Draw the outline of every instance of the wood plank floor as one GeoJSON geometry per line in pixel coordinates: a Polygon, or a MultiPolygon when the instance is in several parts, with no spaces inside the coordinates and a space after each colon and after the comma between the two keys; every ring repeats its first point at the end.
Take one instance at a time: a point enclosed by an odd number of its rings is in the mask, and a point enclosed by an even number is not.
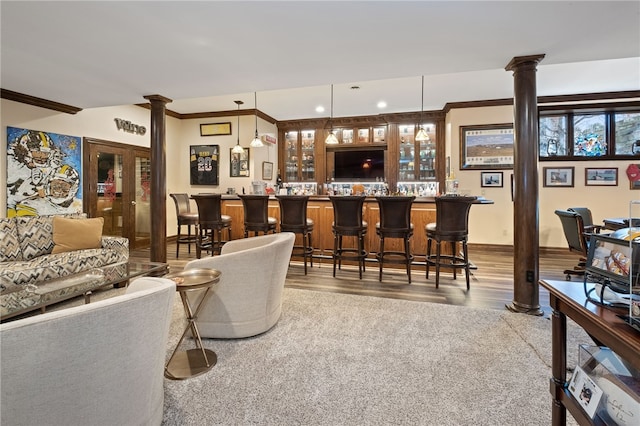
{"type": "MultiPolygon", "coordinates": [[[[453,280],[451,272],[441,272],[439,289],[435,289],[435,270],[431,270],[429,280],[425,278],[424,266],[414,266],[412,273],[412,283],[408,285],[406,275],[402,269],[385,268],[382,282],[378,282],[378,265],[375,261],[367,263],[363,279],[359,281],[357,267],[343,265],[342,270],[338,270],[335,279],[332,275],[332,264],[330,259],[315,259],[313,268],[309,267],[306,277],[302,262],[295,260],[291,262],[287,277],[286,287],[295,288],[419,301],[504,310],[506,305],[513,301],[513,251],[506,248],[469,245],[469,257],[478,269],[472,271],[470,292],[466,290],[464,274],[458,274],[457,280],[453,280]]],[[[565,280],[564,270],[578,263],[578,257],[567,250],[559,249],[541,249],[539,263],[539,279],[565,280]]],[[[194,248],[188,254],[186,245],[181,246],[179,259],[175,257],[176,247],[174,242],[167,245],[167,261],[172,272],[182,270],[187,262],[196,258],[194,248]]],[[[539,288],[539,302],[546,316],[550,313],[548,291],[539,288]]],[[[149,249],[131,250],[130,256],[132,260],[149,261],[149,249]]],[[[581,279],[573,277],[577,287],[582,285],[581,279]]],[[[424,261],[424,257],[416,256],[416,261],[424,261]]]]}

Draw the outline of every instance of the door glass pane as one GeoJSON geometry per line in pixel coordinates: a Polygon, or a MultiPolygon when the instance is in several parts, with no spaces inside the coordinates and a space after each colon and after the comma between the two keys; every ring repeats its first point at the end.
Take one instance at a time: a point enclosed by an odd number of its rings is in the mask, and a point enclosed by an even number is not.
{"type": "Polygon", "coordinates": [[[136,157],[135,162],[135,170],[136,176],[135,183],[136,187],[135,194],[135,236],[136,240],[150,238],[151,225],[150,221],[151,217],[150,210],[150,189],[151,167],[151,163],[149,158],[140,157],[136,157]]]}
{"type": "Polygon", "coordinates": [[[544,116],[539,119],[539,157],[565,156],[568,155],[567,132],[567,117],[562,115],[560,116],[544,116]]]}
{"type": "Polygon", "coordinates": [[[426,124],[422,126],[426,131],[429,137],[429,141],[423,141],[419,143],[419,157],[420,161],[419,170],[419,181],[432,180],[436,179],[435,167],[436,145],[435,125],[431,124],[426,124]]]}
{"type": "Polygon", "coordinates": [[[605,114],[595,114],[591,115],[574,115],[574,155],[579,156],[601,156],[606,155],[607,151],[606,130],[606,118],[605,114]]]}
{"type": "Polygon", "coordinates": [[[640,155],[640,113],[615,113],[615,153],[621,155],[640,155]]]}
{"type": "Polygon", "coordinates": [[[285,133],[285,142],[286,146],[285,159],[285,181],[290,182],[294,182],[298,180],[298,167],[297,163],[298,159],[297,149],[298,143],[298,131],[290,131],[285,133]]]}
{"type": "Polygon", "coordinates": [[[96,216],[104,218],[103,235],[119,236],[123,236],[122,174],[123,156],[110,153],[99,152],[98,155],[98,162],[97,207],[96,216]]]}
{"type": "Polygon", "coordinates": [[[415,179],[414,154],[415,154],[414,137],[415,126],[411,125],[402,125],[399,127],[400,133],[400,142],[399,147],[400,151],[399,160],[399,172],[398,181],[409,181],[415,179]]]}
{"type": "Polygon", "coordinates": [[[302,181],[311,181],[315,180],[315,162],[314,151],[315,131],[311,130],[302,130],[302,150],[301,154],[302,174],[302,181]]]}

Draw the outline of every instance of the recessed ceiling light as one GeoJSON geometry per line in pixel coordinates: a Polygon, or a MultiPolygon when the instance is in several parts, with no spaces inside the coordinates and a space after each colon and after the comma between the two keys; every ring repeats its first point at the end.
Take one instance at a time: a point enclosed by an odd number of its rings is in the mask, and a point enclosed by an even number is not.
{"type": "Polygon", "coordinates": [[[387,107],[387,103],[384,101],[380,101],[377,103],[377,107],[380,109],[383,109],[387,107]]]}
{"type": "Polygon", "coordinates": [[[326,109],[322,106],[317,106],[315,110],[318,113],[323,113],[325,110],[326,109]]]}

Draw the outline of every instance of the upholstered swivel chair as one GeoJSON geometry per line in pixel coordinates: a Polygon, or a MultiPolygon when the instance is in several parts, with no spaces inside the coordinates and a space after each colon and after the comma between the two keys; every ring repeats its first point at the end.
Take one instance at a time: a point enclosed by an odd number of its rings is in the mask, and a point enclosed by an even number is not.
{"type": "Polygon", "coordinates": [[[294,251],[291,255],[302,255],[304,262],[304,268],[305,276],[307,273],[307,260],[309,259],[312,268],[313,266],[313,258],[312,233],[314,225],[313,220],[307,218],[307,208],[309,196],[303,195],[277,195],[280,208],[280,232],[291,232],[302,235],[302,246],[294,246],[294,251]]]}
{"type": "Polygon", "coordinates": [[[132,281],[124,294],[91,303],[49,312],[0,324],[0,355],[2,362],[0,373],[0,424],[6,425],[161,425],[164,411],[164,373],[172,311],[176,295],[176,286],[173,281],[163,278],[142,277],[132,281]]]}
{"type": "Polygon", "coordinates": [[[197,237],[195,233],[191,235],[191,227],[197,225],[198,219],[198,212],[191,212],[189,195],[185,193],[171,193],[170,196],[174,201],[175,205],[177,221],[176,259],[179,255],[180,244],[188,244],[188,253],[191,253],[191,244],[196,243],[197,237]],[[187,236],[181,235],[182,226],[187,226],[187,236]]]}
{"type": "Polygon", "coordinates": [[[334,220],[332,226],[332,231],[334,235],[333,266],[333,275],[335,278],[336,272],[336,263],[341,270],[342,260],[355,260],[358,264],[359,278],[362,279],[362,274],[365,269],[365,261],[367,253],[364,247],[364,236],[366,235],[368,224],[363,219],[363,207],[365,196],[330,196],[334,212],[334,220]],[[347,248],[343,247],[343,236],[355,237],[356,241],[355,247],[347,248]]]}
{"type": "Polygon", "coordinates": [[[239,195],[240,198],[243,204],[244,216],[244,235],[245,239],[249,236],[249,232],[253,232],[255,237],[261,232],[264,234],[271,233],[275,233],[277,224],[276,218],[268,216],[268,207],[269,195],[239,195]]]}
{"type": "Polygon", "coordinates": [[[376,257],[379,263],[379,281],[382,281],[383,266],[385,261],[385,257],[389,256],[386,262],[400,263],[404,263],[409,283],[411,283],[411,265],[413,258],[410,247],[410,240],[413,234],[413,225],[411,222],[411,206],[416,197],[412,196],[383,196],[381,197],[376,197],[379,207],[380,215],[380,222],[376,223],[376,232],[380,239],[380,246],[379,251],[376,257]],[[404,251],[385,250],[385,238],[402,239],[404,251]]]}
{"type": "Polygon", "coordinates": [[[567,280],[571,280],[572,275],[583,276],[585,272],[586,259],[588,252],[588,240],[585,234],[585,229],[582,216],[578,213],[574,211],[562,210],[556,210],[555,213],[560,219],[565,237],[567,241],[570,252],[578,253],[580,256],[578,264],[571,269],[563,270],[567,280]]]}
{"type": "Polygon", "coordinates": [[[470,287],[470,264],[467,245],[468,237],[468,217],[471,206],[475,201],[477,197],[463,196],[441,196],[435,198],[436,204],[436,222],[427,224],[425,228],[427,239],[426,270],[426,278],[429,278],[430,265],[436,267],[436,288],[439,288],[439,277],[441,266],[452,269],[454,279],[457,279],[457,269],[461,268],[465,271],[467,291],[470,287]],[[451,254],[443,254],[440,247],[444,241],[450,243],[451,254]],[[462,244],[462,254],[457,254],[456,243],[462,244]],[[437,247],[435,255],[431,252],[433,241],[437,247]]]}
{"type": "MultiPolygon", "coordinates": [[[[185,265],[185,270],[196,268],[211,268],[221,271],[220,280],[213,291],[208,293],[196,320],[202,338],[240,338],[254,336],[267,331],[277,323],[282,311],[282,300],[289,263],[296,234],[285,232],[272,234],[233,240],[224,245],[219,256],[207,257],[191,261],[185,265]]],[[[193,292],[186,296],[192,301],[199,301],[203,293],[193,292]]]]}
{"type": "Polygon", "coordinates": [[[582,217],[585,233],[600,233],[604,226],[602,225],[594,225],[591,210],[586,207],[571,207],[566,210],[578,213],[582,217]]]}
{"type": "Polygon", "coordinates": [[[219,253],[223,244],[231,239],[232,225],[232,220],[230,216],[221,214],[221,194],[197,194],[192,196],[198,207],[199,214],[196,251],[196,258],[201,258],[202,249],[208,252],[210,251],[212,255],[219,253]],[[221,232],[226,229],[228,234],[227,240],[223,240],[221,232]]]}

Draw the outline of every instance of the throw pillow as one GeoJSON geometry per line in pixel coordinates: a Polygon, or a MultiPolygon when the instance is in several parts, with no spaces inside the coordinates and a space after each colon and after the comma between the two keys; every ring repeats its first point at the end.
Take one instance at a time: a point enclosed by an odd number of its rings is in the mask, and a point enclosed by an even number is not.
{"type": "Polygon", "coordinates": [[[58,253],[86,249],[100,248],[104,219],[103,217],[87,219],[72,219],[60,217],[54,217],[53,222],[53,238],[55,245],[51,253],[58,253]]]}

